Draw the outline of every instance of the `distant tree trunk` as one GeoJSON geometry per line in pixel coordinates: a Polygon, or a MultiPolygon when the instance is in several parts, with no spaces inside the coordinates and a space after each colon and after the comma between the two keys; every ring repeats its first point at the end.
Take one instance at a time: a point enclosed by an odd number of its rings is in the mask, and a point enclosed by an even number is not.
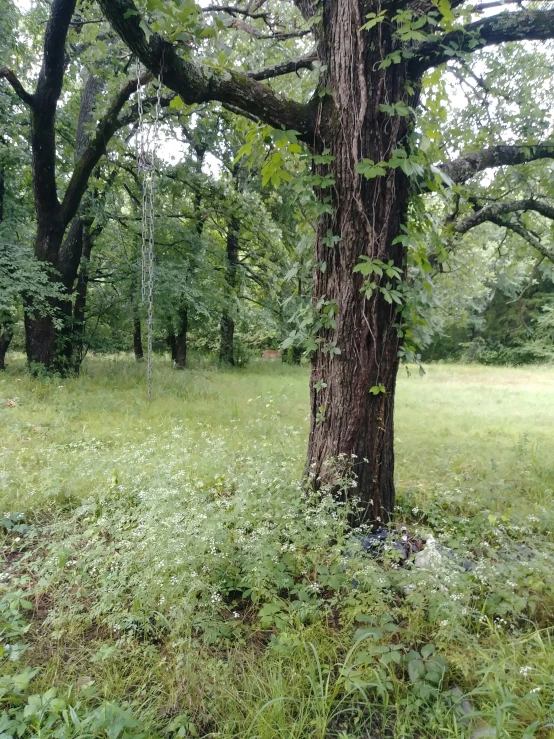
{"type": "Polygon", "coordinates": [[[220,325],[220,347],[219,362],[231,365],[235,365],[234,352],[234,334],[235,326],[231,310],[231,304],[235,297],[237,283],[238,271],[239,233],[240,223],[238,217],[233,214],[230,219],[227,235],[226,253],[227,263],[226,275],[225,279],[226,285],[226,299],[225,306],[222,313],[220,325]]]}
{"type": "Polygon", "coordinates": [[[295,365],[300,365],[303,352],[303,348],[300,346],[293,346],[282,352],[282,362],[285,363],[295,365]]]}
{"type": "Polygon", "coordinates": [[[144,358],[144,352],[142,338],[142,327],[140,314],[136,299],[137,291],[136,281],[133,280],[129,297],[130,311],[132,316],[133,332],[133,347],[135,359],[138,362],[142,362],[144,358]]]}
{"type": "MultiPolygon", "coordinates": [[[[186,369],[188,332],[188,305],[186,298],[182,298],[181,306],[178,308],[177,321],[177,332],[171,327],[167,337],[167,341],[171,354],[175,369],[182,370],[186,369]]],[[[200,239],[202,237],[204,226],[204,220],[201,213],[202,195],[200,190],[194,194],[195,231],[200,239]]],[[[184,129],[185,136],[188,138],[195,151],[196,157],[196,169],[199,174],[202,172],[202,166],[207,149],[206,145],[195,142],[190,137],[188,131],[184,129]]],[[[189,274],[189,280],[194,271],[192,268],[189,274]]]]}
{"type": "Polygon", "coordinates": [[[82,247],[81,261],[77,278],[77,282],[75,290],[75,297],[72,328],[73,332],[73,348],[72,346],[73,368],[75,374],[78,374],[83,360],[85,351],[84,346],[85,315],[89,278],[89,263],[92,247],[92,240],[88,224],[83,222],[81,231],[82,247]]]}
{"type": "Polygon", "coordinates": [[[188,311],[185,305],[181,310],[179,316],[179,330],[174,336],[174,355],[175,369],[182,370],[186,369],[187,351],[188,312],[188,311]]]}
{"type": "MultiPolygon", "coordinates": [[[[83,89],[76,137],[75,164],[62,199],[58,197],[59,183],[57,164],[59,154],[56,139],[56,123],[58,103],[62,94],[67,61],[66,41],[77,0],[52,0],[44,34],[43,53],[34,93],[28,93],[19,82],[13,80],[11,71],[1,68],[0,75],[8,79],[23,102],[28,106],[30,114],[30,142],[32,153],[32,177],[37,228],[34,247],[36,259],[43,262],[52,284],[60,286],[60,298],[51,301],[51,316],[43,316],[35,309],[27,295],[25,302],[26,351],[30,368],[40,364],[48,371],[66,373],[71,370],[72,295],[83,249],[78,248],[73,252],[63,248],[63,239],[67,228],[76,217],[87,189],[89,178],[106,150],[106,146],[116,131],[126,125],[119,116],[125,104],[136,90],[136,79],[129,80],[109,102],[105,115],[98,121],[93,137],[88,126],[93,120],[93,106],[102,78],[96,79],[89,77],[83,89]]],[[[144,84],[148,76],[143,75],[139,83],[144,84]]]]}
{"type": "Polygon", "coordinates": [[[5,172],[3,168],[0,168],[0,223],[3,221],[4,215],[5,186],[5,172]]]}
{"type": "Polygon", "coordinates": [[[142,339],[142,330],[140,316],[136,312],[133,317],[133,345],[135,358],[137,362],[143,361],[144,357],[144,353],[142,339]]]}
{"type": "Polygon", "coordinates": [[[135,316],[133,320],[133,341],[134,353],[136,361],[139,362],[143,361],[144,357],[144,353],[142,341],[142,336],[141,321],[139,316],[135,316]]]}
{"type": "Polygon", "coordinates": [[[4,316],[0,316],[0,371],[5,370],[5,357],[13,337],[13,321],[11,316],[6,315],[4,316]]]}
{"type": "MultiPolygon", "coordinates": [[[[0,371],[5,370],[5,357],[13,336],[13,319],[8,313],[0,312],[0,371]]],[[[0,224],[3,220],[4,216],[5,182],[5,176],[4,169],[0,168],[0,224]]]]}
{"type": "MultiPolygon", "coordinates": [[[[80,260],[76,277],[75,300],[73,312],[72,332],[73,348],[72,346],[73,370],[78,375],[84,356],[84,340],[85,318],[89,279],[89,262],[95,238],[100,234],[102,227],[97,226],[94,235],[91,231],[92,218],[90,214],[91,195],[83,199],[78,216],[72,225],[78,232],[81,242],[80,249],[78,244],[69,249],[70,253],[80,254],[80,260]]],[[[93,113],[96,97],[101,93],[103,86],[102,79],[93,75],[89,75],[84,86],[80,105],[76,136],[75,153],[74,159],[76,164],[84,153],[89,143],[90,137],[89,127],[93,120],[93,113]]],[[[113,183],[114,176],[111,176],[106,187],[113,183]]],[[[66,241],[69,241],[69,233],[66,241]]]]}
{"type": "Polygon", "coordinates": [[[170,353],[172,361],[175,362],[176,358],[176,341],[174,331],[172,326],[169,326],[167,335],[166,340],[170,353]]]}

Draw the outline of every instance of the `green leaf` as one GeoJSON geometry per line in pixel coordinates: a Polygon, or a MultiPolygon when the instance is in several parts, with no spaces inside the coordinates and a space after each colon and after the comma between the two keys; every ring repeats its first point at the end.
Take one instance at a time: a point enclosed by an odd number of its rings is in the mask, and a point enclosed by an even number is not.
{"type": "Polygon", "coordinates": [[[362,627],[356,630],[354,636],[354,640],[358,641],[367,637],[371,637],[377,640],[381,639],[383,636],[383,631],[376,627],[362,627]]]}
{"type": "Polygon", "coordinates": [[[380,176],[386,175],[386,168],[387,164],[384,162],[380,162],[376,164],[372,159],[364,159],[356,165],[356,173],[363,175],[367,179],[371,179],[380,176]]]}
{"type": "MultiPolygon", "coordinates": [[[[386,394],[386,387],[382,384],[380,382],[380,384],[372,386],[369,391],[372,394],[376,396],[380,394],[386,394]]],[[[389,629],[386,628],[387,624],[383,627],[388,631],[389,629]]],[[[394,630],[397,631],[396,627],[394,630]]]]}
{"type": "Polygon", "coordinates": [[[366,15],[367,21],[366,23],[362,25],[361,30],[370,30],[377,25],[385,20],[386,16],[386,11],[381,11],[377,14],[372,12],[366,15]]]}
{"type": "Polygon", "coordinates": [[[332,230],[328,228],[326,236],[322,239],[322,243],[329,248],[333,248],[342,241],[342,237],[334,235],[332,230]]]}
{"type": "Polygon", "coordinates": [[[454,23],[456,19],[452,11],[451,6],[449,0],[438,0],[437,6],[445,21],[449,24],[454,23]]]}
{"type": "Polygon", "coordinates": [[[184,102],[180,96],[177,96],[172,99],[170,103],[169,108],[174,110],[181,111],[185,106],[184,102]]]}
{"type": "Polygon", "coordinates": [[[382,656],[379,660],[381,664],[386,665],[391,664],[389,663],[394,662],[399,665],[401,661],[401,654],[397,651],[390,651],[382,656]]]}
{"type": "Polygon", "coordinates": [[[273,615],[282,611],[282,605],[275,603],[268,603],[263,606],[259,611],[258,616],[261,617],[273,615]]]}
{"type": "Polygon", "coordinates": [[[420,659],[412,659],[408,664],[408,672],[411,683],[416,683],[424,677],[426,671],[424,662],[420,659]]]}
{"type": "Polygon", "coordinates": [[[148,42],[153,34],[153,32],[149,26],[145,19],[141,19],[139,26],[140,28],[144,33],[146,37],[146,41],[148,42]]]}
{"type": "Polygon", "coordinates": [[[426,659],[430,657],[436,650],[436,647],[432,644],[427,644],[422,647],[421,652],[422,656],[426,659]]]}

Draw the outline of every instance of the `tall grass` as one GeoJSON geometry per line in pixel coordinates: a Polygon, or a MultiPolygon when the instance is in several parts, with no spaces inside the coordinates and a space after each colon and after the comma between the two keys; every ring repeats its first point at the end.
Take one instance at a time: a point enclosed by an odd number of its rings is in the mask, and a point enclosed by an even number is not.
{"type": "Polygon", "coordinates": [[[66,685],[92,704],[104,695],[132,708],[147,736],[296,737],[428,736],[468,736],[483,722],[503,736],[553,737],[554,682],[553,608],[554,371],[548,368],[516,369],[432,365],[424,375],[400,375],[396,425],[398,521],[417,537],[432,534],[445,548],[435,568],[399,567],[392,549],[381,562],[362,556],[348,539],[341,510],[330,499],[314,500],[300,486],[308,424],[307,369],[257,362],[245,369],[220,371],[199,361],[187,372],[175,372],[167,361],[157,360],[153,401],[145,401],[144,367],[124,357],[91,357],[80,378],[35,380],[24,374],[21,360],[0,377],[0,494],[2,513],[25,514],[26,532],[3,535],[3,581],[7,588],[23,587],[35,605],[28,651],[20,659],[39,668],[34,690],[66,685]],[[436,654],[447,665],[438,682],[434,681],[436,654]],[[472,715],[460,710],[460,695],[470,697],[472,715]]]}

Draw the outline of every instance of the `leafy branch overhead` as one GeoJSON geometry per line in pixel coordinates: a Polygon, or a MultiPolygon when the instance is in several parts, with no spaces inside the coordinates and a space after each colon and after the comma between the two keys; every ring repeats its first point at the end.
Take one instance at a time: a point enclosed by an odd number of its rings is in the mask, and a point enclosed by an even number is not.
{"type": "MultiPolygon", "coordinates": [[[[302,103],[279,96],[260,81],[314,67],[318,54],[311,54],[294,60],[285,60],[265,69],[242,73],[231,67],[209,71],[189,54],[182,56],[177,47],[152,31],[141,17],[133,0],[99,1],[106,16],[125,42],[148,69],[158,76],[161,68],[164,83],[178,94],[187,105],[218,101],[247,116],[253,116],[274,127],[297,130],[304,141],[313,143],[315,135],[326,127],[326,116],[332,115],[330,108],[319,105],[317,95],[311,102],[302,103]]],[[[554,10],[523,10],[515,12],[504,12],[454,29],[444,34],[437,34],[435,29],[424,28],[417,33],[426,40],[410,45],[406,55],[410,72],[416,82],[427,69],[446,63],[459,54],[467,54],[488,46],[518,40],[546,40],[554,37],[554,10]]],[[[440,168],[455,182],[462,182],[477,171],[503,164],[514,164],[549,156],[548,146],[532,147],[498,147],[477,161],[478,153],[444,165],[440,168]]],[[[314,17],[316,6],[309,0],[299,0],[295,3],[305,19],[314,17]]],[[[380,109],[390,115],[410,115],[410,110],[401,100],[388,109],[382,104],[380,109]]],[[[364,27],[368,30],[387,19],[387,10],[382,10],[379,15],[370,13],[364,27]]],[[[239,9],[222,6],[223,11],[241,14],[239,9]]],[[[443,2],[442,15],[454,17],[443,2]]],[[[382,163],[367,165],[378,168],[376,173],[382,174],[382,163]]],[[[426,25],[418,20],[414,24],[418,27],[426,25]]],[[[216,10],[218,6],[210,6],[209,10],[216,10]]],[[[360,162],[360,174],[365,165],[360,162]]],[[[403,18],[401,10],[396,17],[403,18]]],[[[401,62],[402,53],[396,61],[401,62]]],[[[430,18],[424,15],[418,19],[430,18]]]]}

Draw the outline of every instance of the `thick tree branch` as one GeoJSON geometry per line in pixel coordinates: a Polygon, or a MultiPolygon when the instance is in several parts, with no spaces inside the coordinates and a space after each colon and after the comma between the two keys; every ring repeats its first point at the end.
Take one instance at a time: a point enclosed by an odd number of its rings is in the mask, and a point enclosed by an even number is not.
{"type": "Polygon", "coordinates": [[[313,132],[315,116],[311,106],[279,98],[272,90],[243,73],[230,70],[220,73],[211,70],[208,76],[200,65],[180,57],[173,46],[154,33],[147,39],[141,24],[141,19],[133,0],[98,0],[107,18],[129,48],[138,56],[142,63],[156,75],[162,71],[163,81],[166,86],[178,93],[186,104],[192,104],[213,101],[229,104],[242,111],[253,114],[272,126],[298,130],[306,138],[313,132]]]}
{"type": "Polygon", "coordinates": [[[54,221],[59,212],[56,182],[56,169],[55,120],[57,103],[61,94],[64,74],[65,43],[69,26],[77,0],[52,0],[49,17],[45,32],[43,59],[31,108],[31,143],[33,154],[33,180],[37,217],[39,222],[54,221]]]}
{"type": "Polygon", "coordinates": [[[32,106],[34,102],[33,95],[27,92],[17,77],[12,71],[5,67],[0,68],[0,79],[3,78],[7,80],[19,98],[28,105],[32,106]]]}
{"type": "MultiPolygon", "coordinates": [[[[61,207],[61,220],[64,225],[68,224],[75,215],[87,187],[89,178],[94,168],[105,152],[108,143],[113,135],[121,126],[118,116],[126,102],[137,89],[137,80],[132,79],[127,82],[114,99],[103,118],[98,123],[95,134],[91,138],[88,145],[76,164],[66,191],[61,207]]],[[[151,80],[152,74],[148,72],[141,77],[140,84],[144,85],[151,80]]]]}
{"type": "Polygon", "coordinates": [[[545,247],[540,240],[520,224],[500,218],[492,217],[490,221],[501,228],[505,228],[514,232],[526,241],[544,257],[554,264],[554,253],[545,247]]]}
{"type": "Polygon", "coordinates": [[[262,69],[248,72],[247,76],[256,80],[260,80],[269,79],[295,72],[301,69],[307,69],[312,70],[317,59],[317,55],[315,53],[290,61],[281,63],[262,69]]]}
{"type": "MultiPolygon", "coordinates": [[[[472,14],[476,14],[484,12],[492,8],[499,7],[504,7],[510,5],[517,5],[522,7],[522,0],[493,0],[490,2],[486,2],[472,6],[470,6],[471,12],[472,14]]],[[[552,0],[533,0],[533,2],[549,2],[552,0]]]]}
{"type": "Polygon", "coordinates": [[[554,38],[554,9],[549,10],[523,10],[519,12],[505,12],[473,22],[461,29],[452,31],[437,39],[424,42],[414,49],[415,55],[410,64],[410,74],[416,78],[429,68],[445,63],[458,55],[476,51],[486,46],[512,41],[527,40],[544,40],[554,38]]]}
{"type": "Polygon", "coordinates": [[[521,200],[491,203],[486,205],[476,210],[471,214],[460,220],[454,227],[455,232],[462,234],[479,225],[494,218],[498,219],[507,214],[514,212],[518,212],[532,210],[550,219],[554,220],[554,207],[548,203],[530,198],[521,200]]]}
{"type": "Polygon", "coordinates": [[[45,31],[43,59],[35,93],[36,103],[48,111],[49,115],[54,115],[59,97],[61,93],[65,67],[65,44],[68,30],[76,5],[76,0],[52,0],[50,7],[50,14],[45,31]]]}
{"type": "Polygon", "coordinates": [[[470,153],[456,160],[441,165],[441,169],[455,184],[463,184],[476,174],[486,169],[496,167],[523,164],[541,159],[554,159],[554,143],[546,143],[533,146],[517,145],[500,145],[470,153]]]}

